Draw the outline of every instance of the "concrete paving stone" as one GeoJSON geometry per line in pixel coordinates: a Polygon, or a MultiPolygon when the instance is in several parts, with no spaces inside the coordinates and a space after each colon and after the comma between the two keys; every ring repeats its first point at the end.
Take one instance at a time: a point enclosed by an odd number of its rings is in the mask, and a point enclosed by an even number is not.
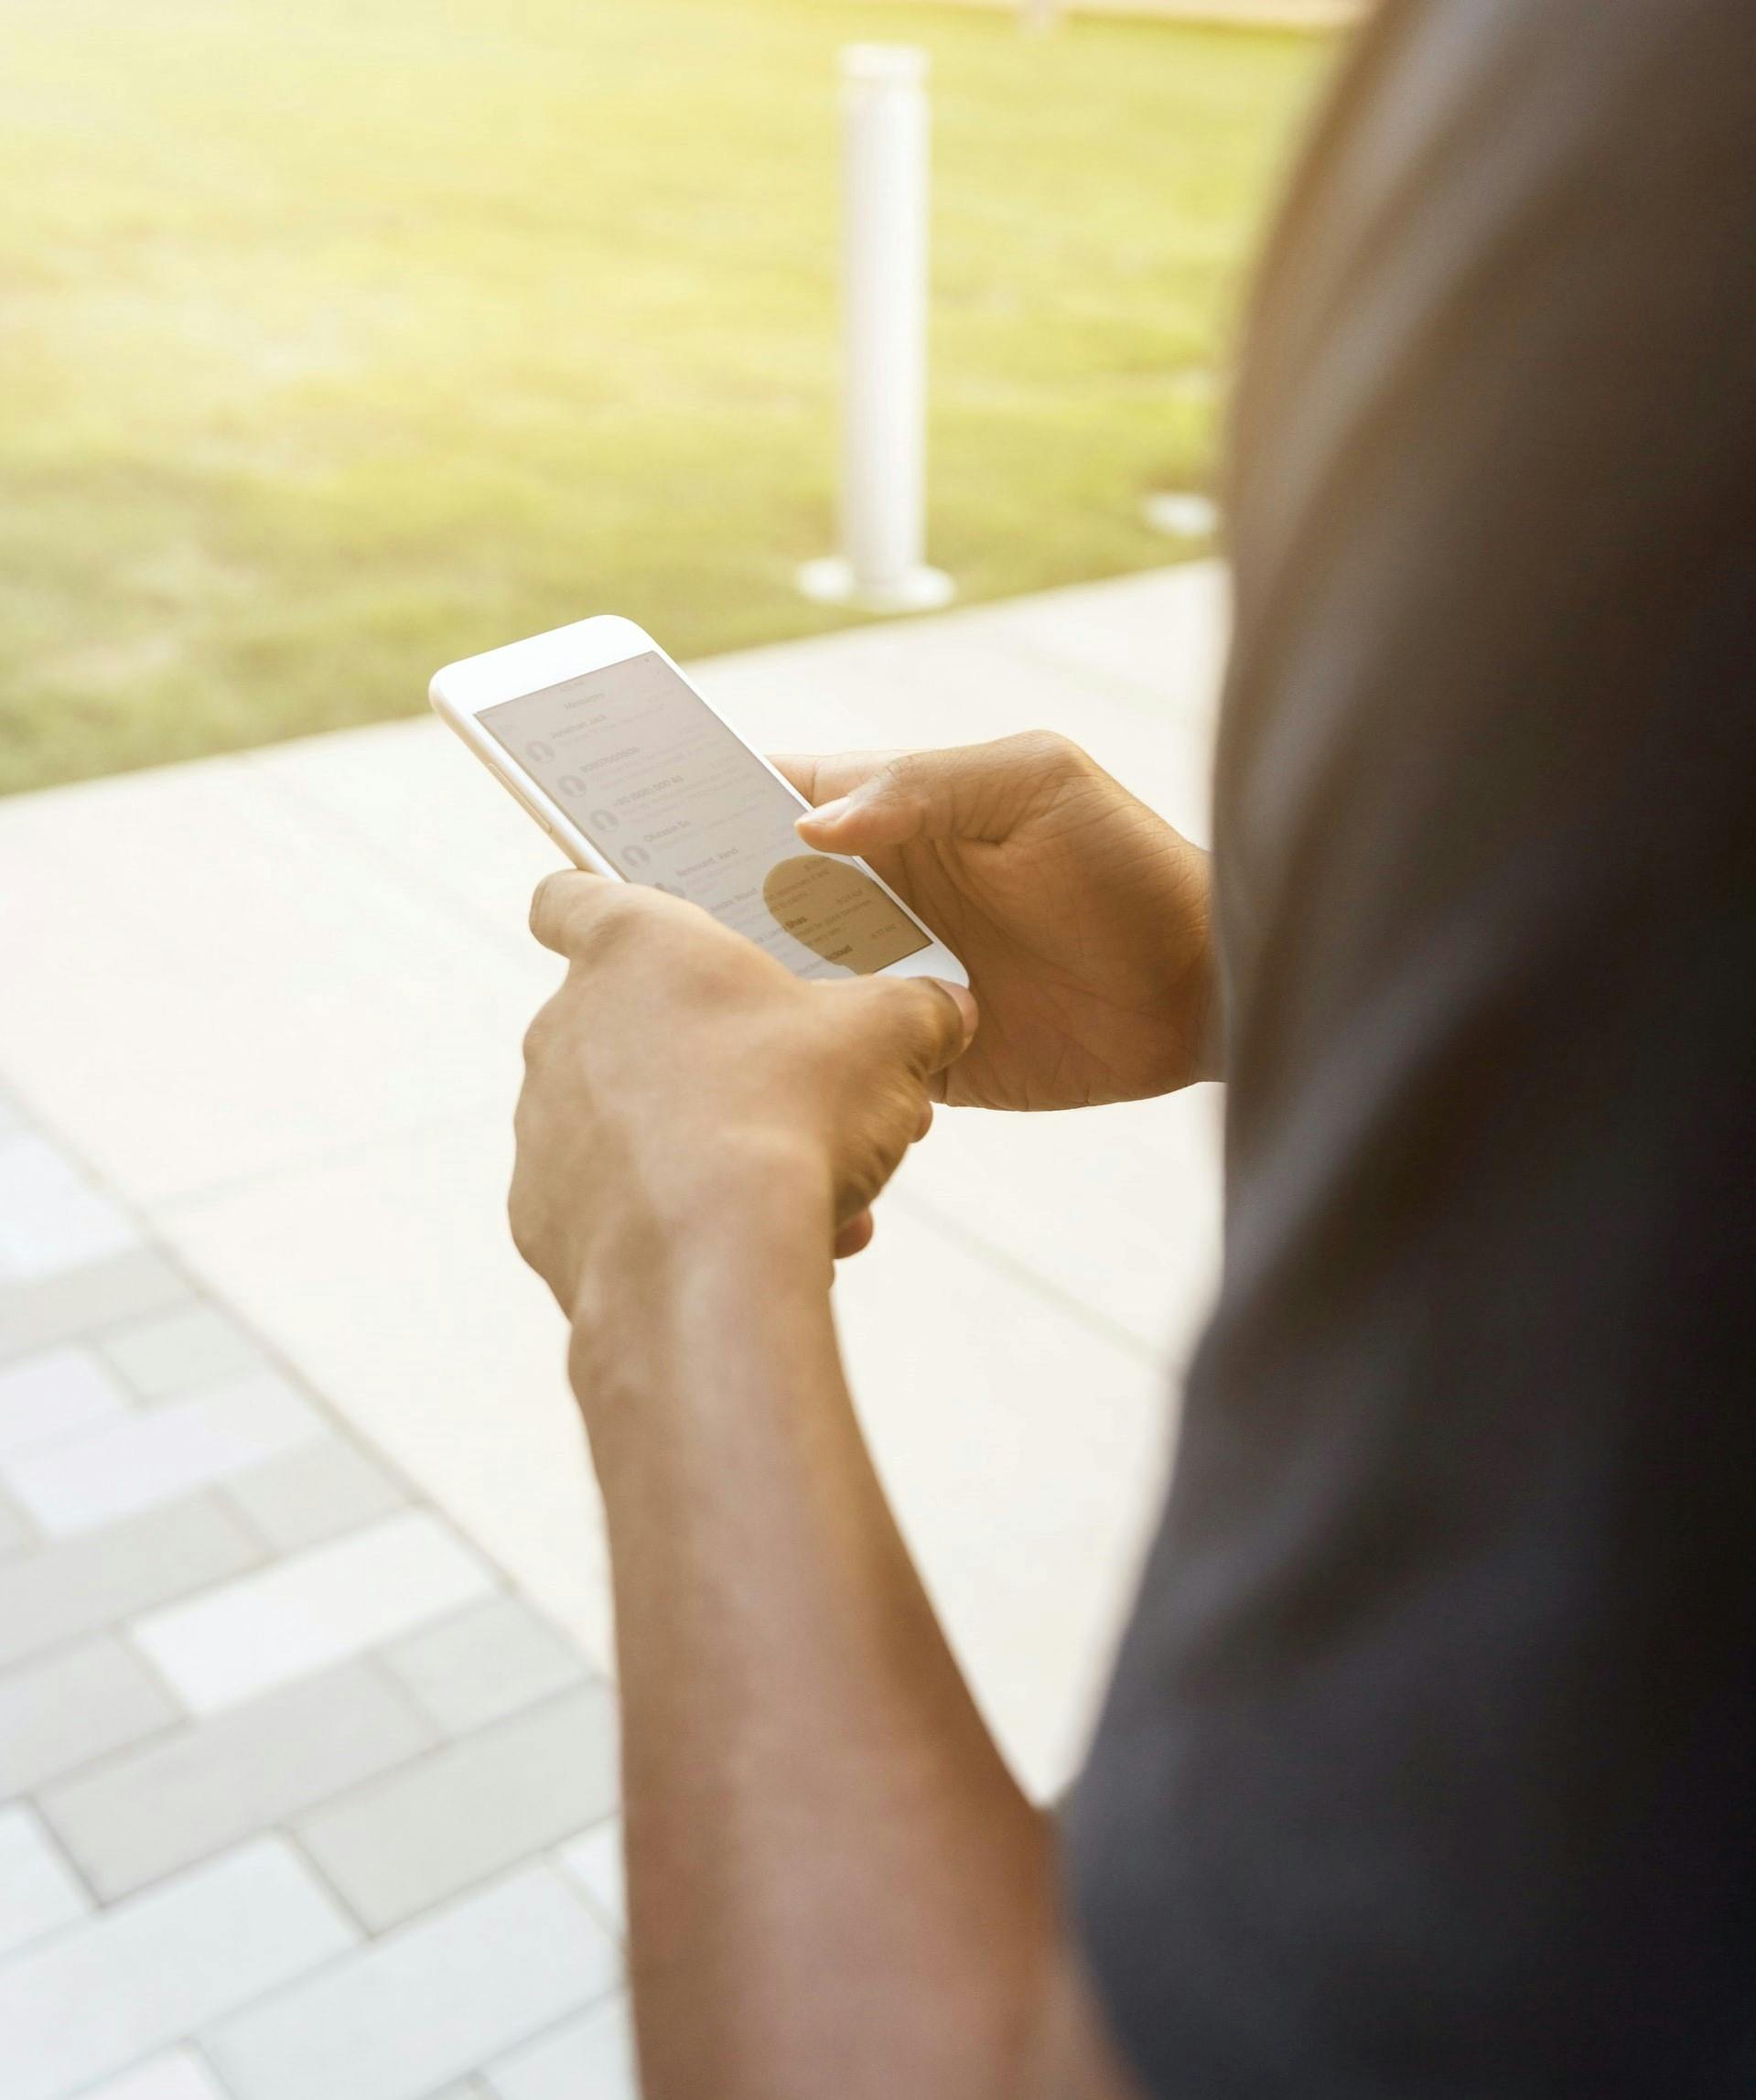
{"type": "Polygon", "coordinates": [[[284,1841],[264,1839],[59,1933],[0,1969],[0,2062],[5,2066],[5,2100],[59,2100],[138,2062],[197,2030],[346,1952],[358,1937],[307,1866],[284,1841]]]}
{"type": "Polygon", "coordinates": [[[483,992],[499,976],[528,983],[522,942],[496,948],[409,879],[380,835],[360,839],[258,784],[254,770],[234,759],[95,781],[77,792],[81,832],[102,840],[101,850],[68,850],[69,795],[10,797],[0,810],[0,897],[19,882],[32,883],[33,913],[0,915],[0,983],[7,986],[5,1064],[44,1114],[133,1202],[150,1207],[491,1099],[515,1082],[519,1042],[482,1018],[483,992]],[[129,1015],[124,1055],[113,1028],[118,1012],[129,1015]]]}
{"type": "MultiPolygon", "coordinates": [[[[605,1669],[610,1662],[609,1587],[600,1507],[565,1366],[565,1325],[547,1288],[519,1258],[504,1226],[511,1156],[510,1096],[490,1114],[398,1136],[351,1156],[321,1155],[305,1168],[178,1207],[165,1224],[183,1253],[364,1439],[407,1477],[605,1669]]],[[[537,1002],[520,1019],[506,1014],[507,1028],[519,1034],[537,1002]]]]}
{"type": "Polygon", "coordinates": [[[87,1914],[92,1901],[28,1808],[19,1805],[0,1812],[0,1959],[9,1955],[87,1914]]]}
{"type": "Polygon", "coordinates": [[[1115,1631],[1134,1593],[1141,1554],[1158,1512],[1170,1449],[1170,1394],[1165,1373],[1134,1341],[1109,1338],[1077,1308],[1046,1297],[1038,1280],[996,1263],[921,1215],[887,1215],[884,1198],[872,1246],[838,1270],[835,1318],[873,1457],[972,1686],[1024,1784],[1040,1799],[1053,1795],[1076,1769],[1106,1679],[1115,1631]]]}
{"type": "Polygon", "coordinates": [[[490,2066],[486,2080],[496,2100],[639,2100],[636,2052],[630,2007],[621,1993],[490,2066]]]}
{"type": "Polygon", "coordinates": [[[0,1279],[16,1283],[34,1280],[123,1253],[139,1244],[142,1236],[134,1221],[100,1191],[45,1136],[27,1130],[0,1139],[0,1279]]]}
{"type": "Polygon", "coordinates": [[[124,1617],[233,1577],[261,1562],[263,1551],[237,1517],[209,1496],[201,1495],[0,1563],[0,1669],[100,1630],[124,1617]]]}
{"type": "MultiPolygon", "coordinates": [[[[888,1462],[887,1481],[1006,1747],[1033,1784],[1063,1785],[1081,1750],[1169,1447],[1169,1382],[1134,1333],[1117,1336],[1043,1290],[1040,1277],[892,1206],[908,1194],[908,1168],[900,1190],[883,1198],[874,1247],[842,1267],[835,1294],[853,1382],[888,1462]]],[[[505,1240],[503,1205],[509,1148],[502,1115],[403,1140],[179,1210],[170,1223],[191,1256],[352,1423],[357,1422],[603,1667],[609,1656],[591,1614],[609,1606],[598,1510],[555,1310],[505,1240]]],[[[1133,1266],[1118,1314],[1145,1302],[1145,1274],[1133,1266]]],[[[1018,1246],[1048,1247],[1035,1214],[1017,1225],[1018,1246]]],[[[1177,1232],[1177,1190],[1163,1189],[1165,1240],[1177,1232]]],[[[1033,1119],[1011,1117],[1022,1155],[1033,1119]]]]}
{"type": "Polygon", "coordinates": [[[621,1821],[618,1816],[584,1832],[557,1849],[557,1862],[587,1897],[595,1909],[619,1937],[626,1934],[626,1893],[621,1821]]]}
{"type": "Polygon", "coordinates": [[[587,1670],[583,1655],[567,1638],[519,1599],[500,1598],[386,1647],[382,1659],[444,1729],[456,1736],[469,1733],[578,1681],[587,1670]]]}
{"type": "Polygon", "coordinates": [[[341,1798],[298,1823],[296,1833],[333,1886],[372,1931],[381,1932],[520,1861],[610,1813],[619,1793],[615,1704],[609,1686],[595,1683],[465,1739],[341,1798]]]}
{"type": "Polygon", "coordinates": [[[419,1753],[436,1741],[436,1731],[401,1690],[368,1664],[350,1663],[214,1717],[42,1793],[41,1812],[101,1898],[106,1902],[238,1843],[419,1753]]]}
{"type": "Polygon", "coordinates": [[[978,633],[960,623],[950,623],[923,659],[919,638],[899,630],[863,630],[857,649],[826,651],[821,643],[806,643],[718,662],[702,689],[747,739],[770,748],[822,750],[924,747],[982,741],[1042,727],[1066,733],[1142,799],[1199,841],[1205,837],[1211,787],[1207,722],[1191,711],[1180,724],[1167,719],[1167,709],[1146,703],[1139,690],[1106,674],[1083,675],[999,634],[978,633]],[[833,716],[822,704],[826,689],[835,695],[833,716]]]}
{"type": "Polygon", "coordinates": [[[140,1248],[29,1283],[10,1283],[0,1275],[0,1362],[7,1362],[75,1337],[177,1304],[191,1302],[193,1295],[184,1276],[155,1248],[140,1248]]]}
{"type": "Polygon", "coordinates": [[[65,1650],[0,1677],[0,1800],[30,1792],[100,1757],[163,1729],[181,1718],[178,1707],[133,1650],[108,1635],[65,1650]]]}
{"type": "Polygon", "coordinates": [[[557,850],[509,797],[484,798],[468,766],[459,766],[456,738],[436,721],[415,718],[285,743],[252,753],[247,762],[261,785],[307,813],[320,811],[328,833],[339,828],[359,842],[382,844],[393,837],[395,860],[427,896],[440,899],[447,919],[468,924],[528,967],[531,959],[520,938],[519,899],[527,901],[540,878],[557,865],[557,850]]]}
{"type": "Polygon", "coordinates": [[[0,1455],[10,1455],[67,1437],[128,1412],[132,1402],[127,1389],[94,1354],[83,1348],[61,1346],[14,1362],[0,1373],[0,1455]]]}
{"type": "Polygon", "coordinates": [[[88,2089],[79,2100],[230,2100],[211,2073],[192,2050],[180,2048],[154,2058],[95,2089],[88,2089]]]}
{"type": "Polygon", "coordinates": [[[350,1444],[335,1436],[326,1436],[284,1456],[234,1475],[226,1484],[225,1492],[265,1540],[279,1552],[294,1553],[384,1516],[405,1502],[401,1488],[350,1444]]]}
{"type": "Polygon", "coordinates": [[[197,1394],[189,1399],[92,1426],[44,1448],[0,1458],[0,1478],[10,1494],[48,1535],[63,1536],[94,1528],[149,1506],[187,1496],[249,1465],[264,1462],[326,1433],[326,1426],[302,1395],[276,1372],[264,1370],[197,1394]]]}
{"type": "Polygon", "coordinates": [[[4,1496],[0,1494],[0,1558],[24,1550],[35,1543],[36,1535],[21,1514],[4,1496]]]}
{"type": "Polygon", "coordinates": [[[1098,582],[971,609],[969,632],[983,636],[991,631],[1081,679],[1095,673],[1135,687],[1141,705],[1162,727],[1169,727],[1193,708],[1211,716],[1223,670],[1229,622],[1227,572],[1220,563],[1201,561],[1169,571],[1098,582]]]}
{"type": "MultiPolygon", "coordinates": [[[[7,1071],[132,1200],[162,1206],[154,1223],[285,1357],[602,1660],[607,1594],[592,1489],[564,1378],[556,1316],[505,1241],[506,1117],[518,1035],[555,964],[523,940],[522,908],[550,847],[434,723],[404,723],[285,747],[221,769],[178,768],[90,791],[101,862],[67,854],[64,805],[16,797],[0,812],[0,879],[51,869],[54,924],[0,932],[0,980],[9,987],[7,1071]],[[430,1014],[455,1011],[458,939],[406,965],[424,975],[363,1046],[348,1005],[357,988],[404,969],[410,944],[358,903],[363,887],[339,830],[475,941],[513,959],[472,988],[480,1019],[442,1084],[410,1104],[404,1077],[431,1049],[430,1014]],[[247,894],[225,899],[225,932],[271,955],[215,1018],[210,932],[198,905],[215,824],[248,870],[247,894]],[[121,866],[152,871],[86,972],[49,974],[42,946],[64,949],[121,866]],[[151,1015],[120,1094],[95,1013],[120,986],[151,1015]],[[324,1018],[315,1061],[300,1026],[319,1006],[350,1020],[344,1037],[324,1018]],[[343,1063],[393,1075],[376,1093],[336,1082],[343,1063]],[[309,868],[317,904],[293,914],[309,868]]],[[[991,1710],[1026,1769],[1057,1782],[1078,1739],[1164,1439],[1162,1396],[1148,1440],[1120,1433],[1116,1407],[1135,1408],[1115,1354],[1067,1304],[1093,1286],[1148,1390],[1157,1317],[1149,1250],[1113,1274],[1114,1234],[1063,1232],[1061,1195],[1018,1218],[995,1218],[997,1171],[967,1215],[943,1189],[921,1190],[958,1229],[950,1253],[934,1221],[887,1210],[877,1246],[840,1283],[857,1382],[907,1524],[991,1710]],[[920,1322],[895,1318],[899,1281],[931,1296],[920,1322]],[[972,1284],[979,1319],[939,1308],[972,1284]],[[1008,1323],[994,1362],[987,1329],[997,1314],[1008,1323]],[[970,1245],[1007,1240],[977,1263],[970,1245]]],[[[1200,695],[1180,667],[1193,659],[1145,582],[1138,600],[1046,598],[986,641],[983,612],[837,636],[719,665],[707,683],[759,736],[791,746],[962,740],[1047,721],[1064,727],[1186,829],[1208,799],[1200,695]]],[[[1132,1205],[1141,1181],[1118,1147],[1115,1189],[1132,1205]]],[[[1166,1186],[1166,1233],[1179,1231],[1177,1190],[1166,1186]]]]}
{"type": "Polygon", "coordinates": [[[1219,1237],[1221,1134],[1219,1088],[1199,1086],[1161,1100],[1125,1104],[1064,1115],[997,1116],[974,1108],[942,1111],[927,1140],[913,1149],[887,1201],[921,1201],[967,1236],[1027,1269],[1047,1288],[1137,1341],[1154,1357],[1186,1355],[1213,1293],[1219,1237]]]}
{"type": "Polygon", "coordinates": [[[194,1713],[210,1713],[357,1654],[457,1609],[491,1590],[491,1577],[476,1554],[428,1511],[407,1510],[370,1527],[307,1551],[185,1603],[150,1613],[133,1626],[132,1636],[194,1713]]]}
{"type": "Polygon", "coordinates": [[[267,1367],[263,1350],[237,1323],[217,1307],[197,1305],[134,1324],[104,1339],[102,1353],[142,1399],[155,1401],[267,1367]]]}
{"type": "Polygon", "coordinates": [[[612,1944],[552,1869],[532,1868],[356,1953],[340,1964],[216,2026],[202,2039],[221,2078],[240,2100],[420,2100],[607,1993],[617,1981],[618,1957],[612,1944]]]}

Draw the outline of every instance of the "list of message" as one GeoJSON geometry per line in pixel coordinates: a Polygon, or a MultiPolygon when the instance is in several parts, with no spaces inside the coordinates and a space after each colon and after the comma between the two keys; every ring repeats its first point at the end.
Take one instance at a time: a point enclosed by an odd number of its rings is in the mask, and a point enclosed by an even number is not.
{"type": "Polygon", "coordinates": [[[920,931],[875,882],[851,864],[806,851],[792,827],[799,805],[660,655],[651,652],[480,711],[479,720],[620,875],[689,899],[807,978],[869,974],[929,945],[920,931]]]}

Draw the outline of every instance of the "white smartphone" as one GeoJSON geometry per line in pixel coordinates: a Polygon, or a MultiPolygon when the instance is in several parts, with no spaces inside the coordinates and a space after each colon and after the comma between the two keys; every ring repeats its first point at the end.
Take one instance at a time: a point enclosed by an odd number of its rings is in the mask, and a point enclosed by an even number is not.
{"type": "Polygon", "coordinates": [[[882,973],[968,981],[964,965],[862,861],[813,852],[798,837],[793,824],[807,803],[766,759],[742,741],[644,630],[623,617],[599,616],[452,663],[431,680],[431,705],[576,866],[614,878],[650,885],[695,903],[807,979],[882,973]]]}

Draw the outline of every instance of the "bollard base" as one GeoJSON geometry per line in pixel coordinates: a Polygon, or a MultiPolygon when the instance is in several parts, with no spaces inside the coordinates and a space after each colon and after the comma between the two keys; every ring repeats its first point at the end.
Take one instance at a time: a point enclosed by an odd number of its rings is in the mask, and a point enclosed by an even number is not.
{"type": "Polygon", "coordinates": [[[1218,533],[1221,520],[1218,505],[1209,497],[1199,493],[1161,491],[1147,494],[1141,502],[1142,522],[1150,529],[1171,537],[1191,540],[1211,539],[1218,533]]]}
{"type": "Polygon", "coordinates": [[[802,594],[816,602],[845,606],[869,612],[900,613],[933,609],[948,604],[955,595],[954,581],[944,572],[923,565],[880,585],[857,580],[851,564],[842,556],[822,558],[804,564],[797,573],[797,585],[802,594]]]}

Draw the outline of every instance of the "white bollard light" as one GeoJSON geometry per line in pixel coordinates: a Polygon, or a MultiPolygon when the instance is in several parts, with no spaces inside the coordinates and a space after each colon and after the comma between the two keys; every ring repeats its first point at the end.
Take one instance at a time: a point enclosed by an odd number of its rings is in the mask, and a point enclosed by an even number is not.
{"type": "Polygon", "coordinates": [[[943,605],[954,594],[951,578],[924,561],[929,184],[927,53],[911,46],[855,45],[843,49],[843,374],[839,555],[805,564],[799,576],[800,588],[813,599],[878,611],[917,610],[943,605]]]}

